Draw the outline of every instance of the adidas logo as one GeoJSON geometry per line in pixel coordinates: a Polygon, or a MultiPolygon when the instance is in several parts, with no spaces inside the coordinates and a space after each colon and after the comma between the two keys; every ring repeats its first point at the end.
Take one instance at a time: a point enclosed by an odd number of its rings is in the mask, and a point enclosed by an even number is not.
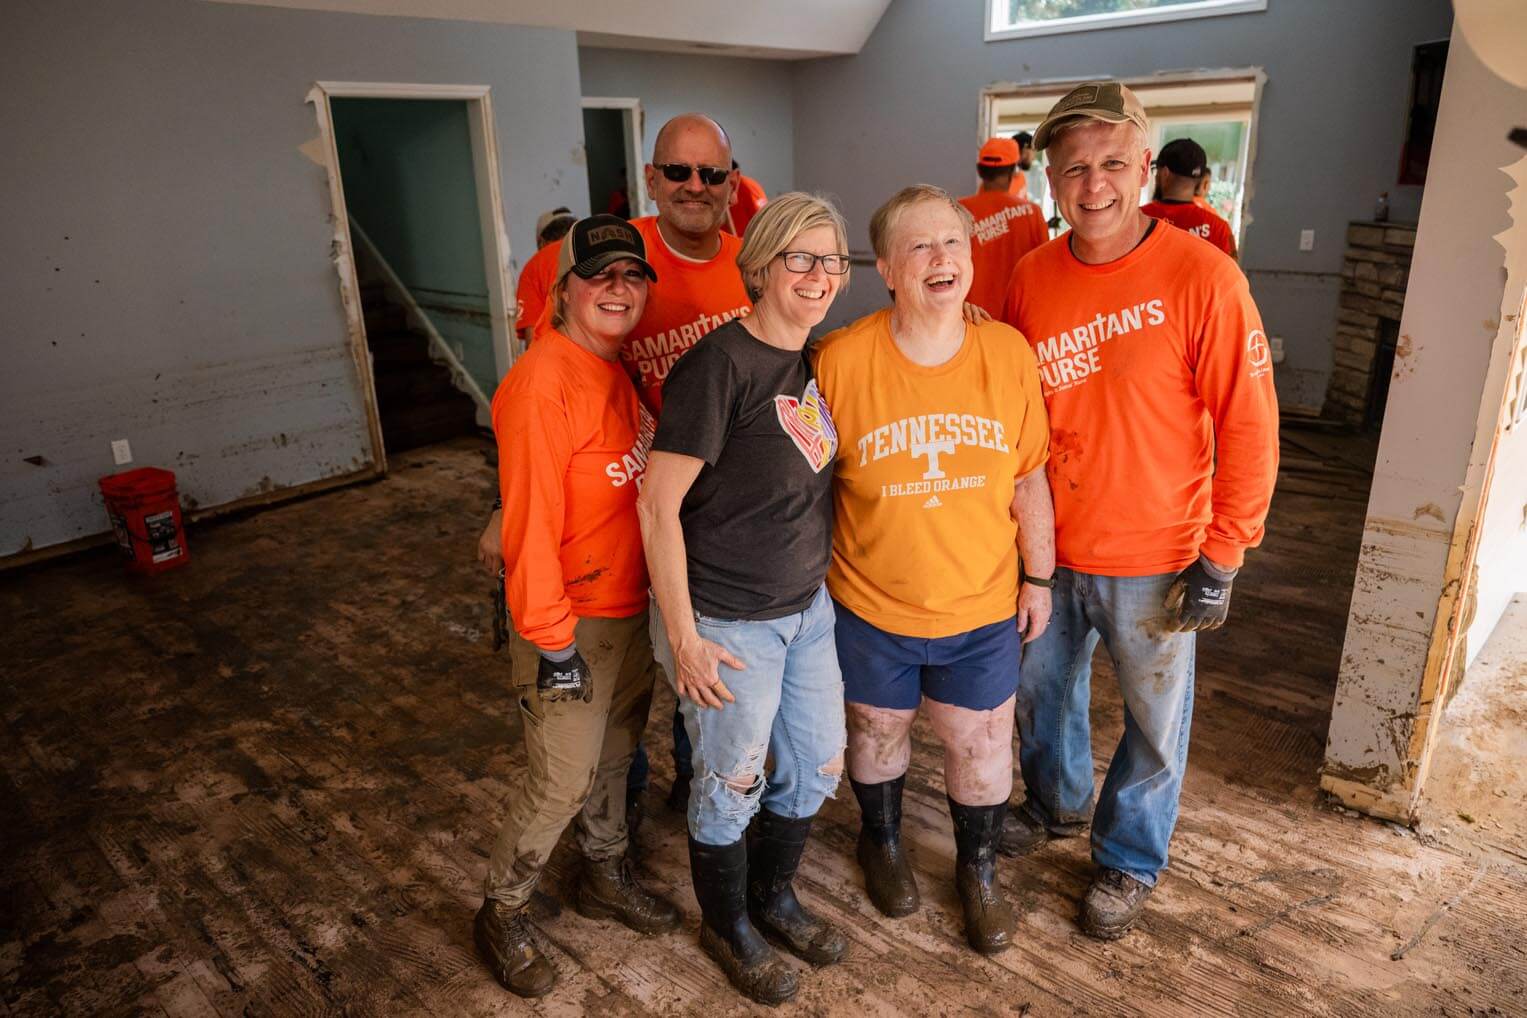
{"type": "Polygon", "coordinates": [[[943,504],[936,494],[924,502],[922,506],[925,509],[939,507],[943,504]]]}

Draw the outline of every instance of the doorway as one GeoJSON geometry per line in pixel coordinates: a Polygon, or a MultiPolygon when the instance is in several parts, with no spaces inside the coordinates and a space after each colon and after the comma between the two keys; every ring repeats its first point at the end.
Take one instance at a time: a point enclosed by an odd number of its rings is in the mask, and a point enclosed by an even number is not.
{"type": "Polygon", "coordinates": [[[386,454],[472,432],[488,421],[488,398],[511,363],[507,234],[504,229],[490,101],[486,87],[319,83],[309,95],[319,118],[321,153],[326,158],[334,213],[334,261],[339,272],[351,346],[360,372],[378,465],[385,470],[386,454]]]}
{"type": "Polygon", "coordinates": [[[582,101],[586,159],[591,213],[611,213],[630,219],[651,213],[645,203],[642,182],[643,155],[642,150],[642,111],[640,101],[634,98],[584,97],[582,101]]]}

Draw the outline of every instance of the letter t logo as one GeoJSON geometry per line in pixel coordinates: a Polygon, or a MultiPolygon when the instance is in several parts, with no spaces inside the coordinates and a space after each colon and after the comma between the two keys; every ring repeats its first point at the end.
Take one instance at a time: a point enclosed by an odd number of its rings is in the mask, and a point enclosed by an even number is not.
{"type": "Polygon", "coordinates": [[[912,443],[909,450],[913,456],[928,456],[928,469],[922,474],[922,479],[927,480],[942,478],[946,475],[939,467],[940,455],[945,454],[953,454],[955,449],[954,441],[945,440],[933,442],[912,443]]]}

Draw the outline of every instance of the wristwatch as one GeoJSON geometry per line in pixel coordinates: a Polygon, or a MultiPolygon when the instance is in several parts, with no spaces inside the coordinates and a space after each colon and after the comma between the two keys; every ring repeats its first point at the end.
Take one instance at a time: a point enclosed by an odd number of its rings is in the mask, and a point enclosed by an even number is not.
{"type": "Polygon", "coordinates": [[[1053,574],[1048,578],[1040,578],[1034,577],[1028,574],[1020,566],[1021,584],[1026,583],[1044,589],[1053,589],[1055,581],[1053,574]]]}

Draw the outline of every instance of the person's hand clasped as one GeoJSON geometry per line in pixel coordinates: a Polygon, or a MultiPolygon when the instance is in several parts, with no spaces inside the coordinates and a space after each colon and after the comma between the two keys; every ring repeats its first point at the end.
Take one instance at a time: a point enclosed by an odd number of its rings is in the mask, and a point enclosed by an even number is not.
{"type": "Polygon", "coordinates": [[[502,556],[502,510],[494,510],[491,514],[486,527],[480,537],[477,548],[477,559],[491,575],[497,575],[503,565],[502,556]]]}
{"type": "Polygon", "coordinates": [[[1052,595],[1050,590],[1025,582],[1020,586],[1017,604],[1017,627],[1025,645],[1036,639],[1047,629],[1052,613],[1052,595]]]}
{"type": "Polygon", "coordinates": [[[677,693],[703,707],[722,709],[725,703],[735,702],[735,698],[720,677],[719,666],[723,664],[737,671],[745,670],[745,664],[719,644],[697,636],[694,640],[674,648],[677,693]]]}

